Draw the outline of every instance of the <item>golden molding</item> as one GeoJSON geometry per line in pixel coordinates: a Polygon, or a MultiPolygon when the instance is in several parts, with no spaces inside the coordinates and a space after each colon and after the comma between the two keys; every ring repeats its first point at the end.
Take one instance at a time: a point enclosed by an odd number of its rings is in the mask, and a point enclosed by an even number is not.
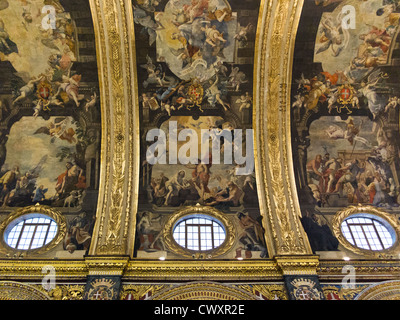
{"type": "Polygon", "coordinates": [[[200,260],[186,261],[171,261],[167,260],[163,261],[139,261],[131,260],[124,274],[124,279],[129,280],[144,280],[159,281],[163,280],[188,281],[209,279],[210,280],[241,280],[245,279],[250,280],[257,280],[269,278],[272,279],[281,279],[282,275],[276,263],[272,260],[231,261],[221,260],[210,260],[206,261],[200,260]]]}
{"type": "Polygon", "coordinates": [[[306,255],[304,256],[297,256],[293,257],[287,256],[280,256],[274,257],[278,265],[282,271],[283,275],[317,275],[317,268],[319,264],[319,260],[317,256],[310,256],[306,255]]]}
{"type": "Polygon", "coordinates": [[[87,265],[88,269],[88,275],[115,275],[119,276],[123,275],[125,269],[128,264],[129,258],[127,257],[109,257],[105,258],[100,256],[96,257],[86,257],[85,261],[87,265]]]}
{"type": "Polygon", "coordinates": [[[31,285],[23,284],[18,282],[8,281],[0,281],[0,300],[51,300],[49,296],[45,293],[31,285]]]}
{"type": "Polygon", "coordinates": [[[258,300],[257,298],[248,292],[240,288],[231,287],[231,286],[214,283],[194,282],[196,283],[191,283],[177,286],[173,288],[162,291],[156,294],[152,298],[152,300],[258,300]]]}
{"type": "Polygon", "coordinates": [[[304,257],[296,259],[289,257],[278,257],[274,260],[245,260],[241,261],[211,260],[204,261],[200,260],[155,261],[149,260],[131,260],[120,257],[87,257],[86,260],[32,260],[18,259],[0,260],[0,278],[4,279],[25,280],[42,280],[44,275],[43,268],[50,265],[54,268],[58,280],[69,280],[84,281],[88,275],[120,275],[124,281],[184,281],[205,280],[216,281],[223,280],[236,281],[241,280],[254,281],[267,280],[282,281],[284,275],[295,274],[314,274],[314,269],[321,280],[333,280],[342,279],[344,275],[342,271],[344,266],[349,265],[353,266],[358,277],[367,279],[377,277],[383,280],[398,279],[400,275],[400,267],[399,260],[381,261],[383,260],[319,261],[318,267],[314,257],[304,257]]]}
{"type": "Polygon", "coordinates": [[[361,292],[354,300],[400,300],[400,281],[398,280],[396,281],[387,281],[372,285],[372,286],[368,287],[361,292]]]}
{"type": "Polygon", "coordinates": [[[376,258],[387,259],[392,259],[399,256],[400,250],[400,225],[396,218],[392,215],[376,207],[370,206],[365,206],[361,204],[357,206],[351,206],[337,212],[332,220],[332,229],[335,236],[343,247],[348,250],[355,253],[363,256],[376,258]],[[366,214],[375,216],[383,220],[389,224],[394,230],[396,235],[396,239],[394,245],[387,249],[379,251],[368,250],[359,248],[353,245],[346,239],[342,233],[341,229],[341,225],[344,220],[349,217],[356,214],[366,214]]]}
{"type": "Polygon", "coordinates": [[[209,280],[222,280],[226,279],[233,280],[258,280],[263,279],[282,280],[282,274],[277,264],[273,260],[229,261],[219,261],[215,260],[203,261],[196,260],[190,261],[161,261],[133,260],[129,261],[118,257],[97,257],[95,258],[87,257],[85,261],[81,260],[76,261],[70,260],[59,261],[57,260],[0,260],[0,277],[3,279],[20,279],[41,280],[44,275],[42,272],[43,268],[50,265],[54,268],[57,279],[82,280],[88,275],[121,275],[124,281],[131,280],[143,280],[156,281],[160,280],[177,281],[185,280],[188,281],[208,279],[209,280]]]}
{"type": "Polygon", "coordinates": [[[321,280],[335,280],[339,279],[341,281],[346,274],[348,274],[348,266],[352,266],[358,279],[368,279],[378,277],[383,280],[399,279],[400,275],[400,260],[380,260],[372,259],[370,260],[352,260],[348,261],[340,260],[331,260],[327,261],[321,260],[317,270],[318,275],[321,280]]]}
{"type": "Polygon", "coordinates": [[[42,279],[47,272],[43,273],[43,267],[50,266],[54,267],[57,279],[84,279],[88,274],[88,266],[84,261],[64,260],[21,260],[12,259],[8,260],[0,260],[0,278],[5,279],[42,279]]]}
{"type": "Polygon", "coordinates": [[[235,241],[235,231],[234,224],[228,219],[226,215],[213,207],[196,205],[184,208],[175,212],[174,214],[169,217],[163,228],[163,236],[166,246],[173,252],[184,257],[205,258],[213,258],[222,255],[232,248],[235,241]],[[190,215],[204,215],[213,217],[219,220],[223,225],[226,233],[226,237],[223,243],[219,247],[212,250],[198,252],[184,248],[175,241],[173,237],[173,230],[176,223],[181,219],[190,215]]]}
{"type": "Polygon", "coordinates": [[[25,207],[17,210],[9,214],[5,220],[1,223],[0,228],[0,252],[11,256],[16,253],[18,254],[24,254],[25,256],[38,255],[52,249],[60,243],[65,236],[67,227],[65,218],[61,212],[55,209],[48,206],[38,205],[33,205],[31,206],[25,207]],[[51,242],[44,246],[36,249],[28,250],[21,250],[10,247],[6,243],[4,239],[4,233],[9,224],[15,220],[27,214],[42,214],[47,216],[51,218],[56,222],[57,226],[57,234],[51,242]]]}

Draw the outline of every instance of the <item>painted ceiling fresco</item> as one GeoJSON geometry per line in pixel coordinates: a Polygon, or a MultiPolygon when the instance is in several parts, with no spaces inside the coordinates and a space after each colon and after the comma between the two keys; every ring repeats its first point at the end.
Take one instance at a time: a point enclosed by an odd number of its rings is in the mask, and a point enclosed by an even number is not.
{"type": "Polygon", "coordinates": [[[370,205],[394,214],[399,211],[399,108],[399,31],[400,1],[375,0],[361,1],[349,0],[329,1],[305,1],[298,31],[294,54],[291,115],[292,125],[293,160],[295,165],[295,174],[304,225],[314,251],[338,250],[338,242],[329,229],[330,219],[339,209],[358,204],[370,205]]]}
{"type": "Polygon", "coordinates": [[[253,60],[259,1],[198,0],[140,1],[133,0],[136,43],[139,100],[140,104],[142,152],[136,253],[138,257],[158,257],[161,252],[168,252],[168,257],[174,257],[174,253],[165,245],[161,232],[163,223],[181,208],[198,204],[221,210],[240,231],[240,220],[245,216],[249,226],[238,233],[238,239],[224,258],[234,258],[240,256],[258,258],[266,256],[265,240],[259,231],[262,225],[259,212],[254,172],[254,168],[243,174],[236,173],[248,164],[235,158],[227,163],[223,155],[240,150],[240,155],[253,153],[252,141],[247,140],[246,129],[252,129],[253,60]],[[221,145],[215,154],[205,156],[195,150],[201,150],[203,141],[200,137],[203,129],[212,131],[212,139],[221,141],[221,145]],[[166,148],[152,153],[158,161],[153,162],[147,155],[155,141],[162,142],[160,136],[156,139],[147,139],[151,129],[159,129],[164,133],[166,148]],[[177,155],[188,155],[189,162],[171,161],[177,155]],[[222,132],[232,136],[239,131],[243,135],[237,139],[222,136],[222,132]],[[189,132],[185,139],[180,139],[173,144],[173,137],[189,132]],[[186,148],[188,140],[194,148],[186,148]],[[220,161],[216,160],[215,155],[220,155],[220,161]],[[166,162],[159,161],[166,158],[166,162]]]}
{"type": "Polygon", "coordinates": [[[71,256],[74,251],[84,252],[89,247],[97,200],[100,150],[100,135],[101,131],[97,69],[93,26],[88,1],[36,0],[0,0],[0,7],[0,191],[0,204],[4,215],[16,208],[37,204],[48,205],[60,209],[66,217],[68,224],[68,230],[62,250],[69,251],[71,256]]]}

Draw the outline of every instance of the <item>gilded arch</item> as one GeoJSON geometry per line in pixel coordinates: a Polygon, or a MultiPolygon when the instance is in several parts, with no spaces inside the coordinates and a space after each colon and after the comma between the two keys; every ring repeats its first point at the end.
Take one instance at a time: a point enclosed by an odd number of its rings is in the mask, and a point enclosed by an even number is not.
{"type": "MultiPolygon", "coordinates": [[[[138,140],[138,99],[135,95],[137,84],[137,72],[136,61],[133,54],[135,50],[134,37],[133,12],[129,1],[90,1],[95,23],[103,103],[103,153],[101,181],[104,194],[99,200],[99,206],[96,230],[97,237],[92,244],[91,253],[132,252],[136,217],[137,197],[137,184],[122,182],[138,176],[138,140]],[[126,49],[122,50],[122,43],[126,49]],[[106,50],[107,44],[110,49],[106,50]]],[[[289,159],[290,151],[290,143],[286,133],[289,125],[288,116],[282,105],[288,97],[288,89],[286,84],[290,82],[290,64],[296,27],[302,5],[302,1],[263,1],[260,6],[259,21],[256,43],[254,86],[254,135],[257,184],[261,201],[261,212],[265,219],[268,251],[278,254],[297,253],[311,253],[298,220],[296,197],[291,188],[294,184],[289,163],[282,166],[282,160],[289,159]],[[264,143],[266,137],[271,141],[267,150],[264,143]],[[279,62],[284,70],[275,69],[279,62]],[[283,99],[277,99],[276,91],[280,93],[283,99]],[[265,183],[269,180],[276,181],[273,185],[265,183]],[[273,45],[267,47],[268,41],[273,41],[273,45]],[[282,27],[287,31],[282,34],[282,27]],[[280,116],[283,110],[284,116],[280,116]],[[268,163],[268,169],[264,166],[268,163]]]]}
{"type": "Polygon", "coordinates": [[[249,293],[237,288],[230,287],[230,286],[207,282],[195,282],[187,284],[180,285],[171,289],[168,289],[160,292],[155,295],[151,300],[257,300],[257,298],[249,293]]]}
{"type": "Polygon", "coordinates": [[[370,286],[363,290],[360,294],[355,297],[355,300],[400,300],[400,281],[383,281],[385,282],[380,282],[370,286]]]}
{"type": "MultiPolygon", "coordinates": [[[[103,148],[101,182],[102,193],[99,200],[98,217],[95,229],[96,236],[91,247],[90,255],[103,254],[118,254],[125,253],[132,255],[134,245],[138,186],[132,182],[139,177],[139,138],[137,83],[137,65],[134,54],[135,48],[133,13],[130,1],[106,1],[102,2],[92,0],[91,5],[95,23],[102,94],[103,128],[103,148]]],[[[261,1],[254,62],[254,136],[255,146],[256,180],[261,213],[266,236],[266,244],[271,255],[299,254],[303,255],[311,253],[307,239],[299,220],[299,212],[297,196],[293,188],[295,184],[290,159],[291,150],[288,130],[290,126],[288,105],[291,61],[293,53],[296,29],[302,7],[302,1],[285,1],[261,1]]]]}
{"type": "Polygon", "coordinates": [[[290,96],[291,72],[296,31],[304,1],[265,1],[260,12],[260,20],[256,53],[256,71],[255,78],[259,79],[258,84],[255,88],[254,121],[256,172],[262,213],[268,222],[266,226],[266,236],[269,237],[270,250],[276,255],[297,254],[310,254],[311,252],[307,237],[299,221],[300,211],[296,192],[293,192],[295,184],[291,159],[290,124],[290,110],[289,106],[290,96]]]}
{"type": "Polygon", "coordinates": [[[49,296],[43,292],[32,286],[18,282],[12,281],[0,281],[0,300],[51,300],[49,296]]]}

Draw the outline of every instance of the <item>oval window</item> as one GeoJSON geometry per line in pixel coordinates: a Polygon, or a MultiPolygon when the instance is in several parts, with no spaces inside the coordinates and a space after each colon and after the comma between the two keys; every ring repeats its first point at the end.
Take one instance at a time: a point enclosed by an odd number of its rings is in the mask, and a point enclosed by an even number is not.
{"type": "Polygon", "coordinates": [[[57,223],[51,218],[45,215],[39,214],[27,214],[18,218],[9,224],[4,233],[4,240],[11,248],[22,250],[30,250],[39,248],[44,246],[51,242],[55,237],[58,230],[57,223]]]}
{"type": "Polygon", "coordinates": [[[342,233],[348,242],[357,247],[363,249],[377,251],[388,249],[394,245],[396,237],[394,229],[387,222],[380,218],[370,215],[353,215],[342,221],[341,228],[342,233]]]}
{"type": "Polygon", "coordinates": [[[226,232],[221,222],[213,217],[205,215],[190,215],[178,220],[173,230],[173,238],[179,245],[187,249],[197,251],[206,251],[214,249],[222,245],[226,237],[226,232]]]}

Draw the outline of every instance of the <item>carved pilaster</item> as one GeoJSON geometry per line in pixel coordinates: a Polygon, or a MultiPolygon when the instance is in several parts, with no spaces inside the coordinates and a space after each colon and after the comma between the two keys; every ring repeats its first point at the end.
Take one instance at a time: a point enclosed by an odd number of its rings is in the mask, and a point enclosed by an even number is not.
{"type": "Polygon", "coordinates": [[[85,259],[88,269],[88,273],[84,296],[84,300],[118,300],[120,296],[121,284],[121,279],[129,261],[129,257],[113,256],[108,257],[100,256],[95,257],[88,257],[85,259]]]}
{"type": "Polygon", "coordinates": [[[319,282],[319,278],[317,274],[317,269],[319,264],[319,260],[317,256],[309,255],[303,256],[278,256],[274,258],[282,272],[287,293],[290,300],[324,300],[325,298],[323,291],[319,282]]]}

